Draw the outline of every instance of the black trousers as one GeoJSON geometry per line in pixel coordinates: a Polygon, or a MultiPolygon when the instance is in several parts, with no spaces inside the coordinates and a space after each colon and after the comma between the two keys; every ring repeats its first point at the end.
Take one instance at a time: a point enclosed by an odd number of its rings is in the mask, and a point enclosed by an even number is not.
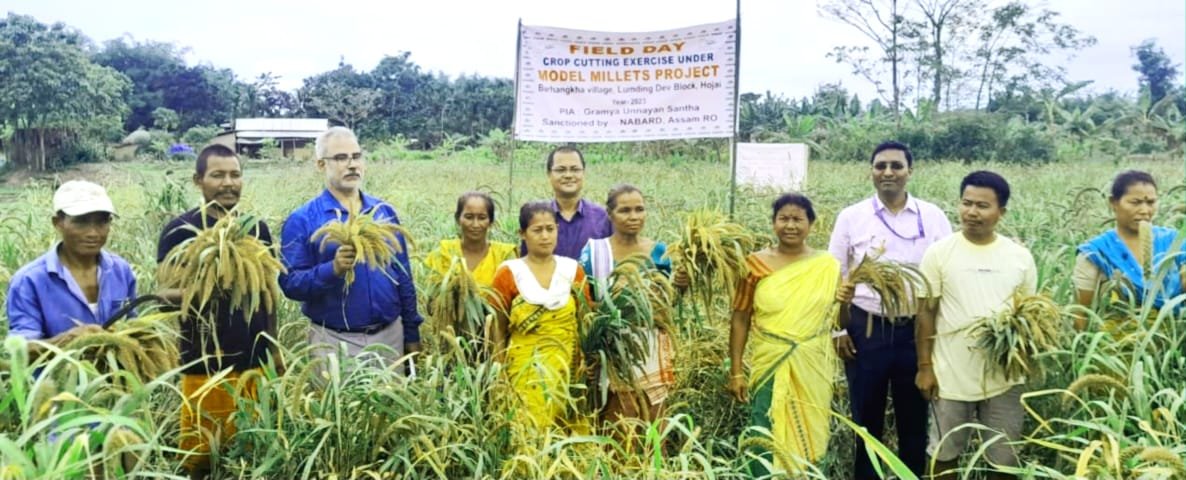
{"type": "MultiPolygon", "coordinates": [[[[898,442],[898,457],[921,478],[926,464],[927,424],[928,405],[915,385],[917,370],[913,320],[896,325],[878,316],[874,316],[854,305],[850,307],[850,320],[848,331],[857,351],[855,359],[845,364],[853,420],[878,439],[883,439],[887,397],[892,394],[898,442]],[[866,337],[867,325],[872,320],[872,334],[866,337]]],[[[878,479],[862,441],[857,437],[854,466],[854,480],[878,479]]]]}

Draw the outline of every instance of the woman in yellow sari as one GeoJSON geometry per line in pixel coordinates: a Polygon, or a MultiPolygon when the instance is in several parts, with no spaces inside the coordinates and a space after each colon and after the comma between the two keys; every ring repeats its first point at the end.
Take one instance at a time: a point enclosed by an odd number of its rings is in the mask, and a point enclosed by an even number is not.
{"type": "MultiPolygon", "coordinates": [[[[763,454],[775,466],[792,474],[803,473],[824,455],[828,442],[833,381],[839,367],[830,341],[831,321],[829,314],[840,279],[839,263],[825,251],[812,249],[805,243],[816,217],[811,201],[803,195],[789,192],[773,202],[773,228],[778,244],[751,254],[746,260],[751,274],[739,286],[734,302],[730,341],[731,372],[727,387],[739,402],[751,402],[751,424],[769,429],[778,455],[763,454]],[[750,371],[747,378],[743,370],[743,352],[750,339],[750,371]]],[[[764,475],[763,466],[754,461],[750,472],[756,476],[764,475]]]]}
{"type": "Polygon", "coordinates": [[[569,382],[577,348],[577,295],[583,295],[589,302],[584,271],[575,260],[553,254],[557,241],[558,224],[550,202],[537,201],[524,204],[520,211],[520,236],[526,246],[527,253],[524,257],[504,262],[494,275],[493,287],[500,297],[502,313],[494,328],[496,358],[502,357],[514,388],[528,414],[529,426],[538,431],[546,431],[562,417],[569,398],[569,382]]]}
{"type": "Polygon", "coordinates": [[[471,191],[463,194],[458,198],[455,213],[455,219],[459,232],[459,238],[441,240],[438,248],[429,254],[425,260],[425,265],[436,274],[442,276],[446,274],[455,258],[463,258],[468,270],[479,285],[488,286],[492,284],[496,269],[503,262],[516,257],[516,246],[509,243],[488,241],[488,235],[495,218],[495,205],[492,198],[484,192],[471,191]]]}

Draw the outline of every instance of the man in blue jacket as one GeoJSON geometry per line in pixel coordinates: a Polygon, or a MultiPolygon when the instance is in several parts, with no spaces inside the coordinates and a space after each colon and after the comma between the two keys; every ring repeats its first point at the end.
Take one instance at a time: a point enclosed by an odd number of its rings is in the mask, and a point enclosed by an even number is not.
{"type": "Polygon", "coordinates": [[[345,127],[333,127],[320,135],[316,142],[316,166],[325,176],[325,188],[322,193],[292,212],[284,223],[281,234],[282,258],[289,273],[280,276],[280,285],[286,296],[302,304],[302,312],[312,321],[308,339],[311,345],[328,344],[333,350],[321,349],[322,354],[337,350],[344,343],[348,355],[357,356],[368,345],[384,345],[394,350],[394,355],[383,354],[389,361],[420,350],[419,327],[422,321],[417,304],[405,239],[399,236],[401,252],[390,265],[365,265],[357,262],[357,253],[353,247],[327,244],[324,250],[311,240],[313,233],[327,223],[346,219],[350,212],[375,212],[375,220],[400,223],[395,211],[390,204],[361,191],[366,164],[355,134],[345,127]],[[351,270],[356,279],[347,289],[343,277],[351,270]]]}

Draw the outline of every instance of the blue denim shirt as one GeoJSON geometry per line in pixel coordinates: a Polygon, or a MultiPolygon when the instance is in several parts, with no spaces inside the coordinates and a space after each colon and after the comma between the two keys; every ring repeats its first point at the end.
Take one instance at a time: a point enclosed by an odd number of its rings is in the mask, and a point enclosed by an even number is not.
{"type": "Polygon", "coordinates": [[[128,262],[116,255],[105,250],[101,251],[97,275],[99,284],[98,316],[92,312],[81,289],[67,268],[61,263],[57,250],[60,243],[56,243],[49,251],[16,272],[10,281],[6,309],[9,322],[9,334],[24,337],[31,340],[52,338],[80,324],[103,324],[117,310],[136,296],[136,280],[128,262]]]}
{"type": "MultiPolygon", "coordinates": [[[[321,194],[295,210],[285,221],[281,233],[281,255],[288,272],[279,277],[280,286],[287,297],[303,303],[302,311],[313,323],[336,329],[356,330],[375,325],[389,323],[398,318],[402,319],[405,343],[419,342],[419,329],[422,319],[417,310],[416,290],[413,283],[405,238],[398,237],[404,252],[397,256],[397,261],[380,269],[360,263],[354,267],[355,282],[344,292],[344,279],[334,275],[332,263],[339,245],[327,244],[323,252],[318,244],[311,242],[311,235],[323,225],[346,216],[346,210],[327,189],[321,194]]],[[[391,205],[373,196],[362,194],[362,212],[376,211],[375,218],[399,224],[395,210],[391,205]]]]}

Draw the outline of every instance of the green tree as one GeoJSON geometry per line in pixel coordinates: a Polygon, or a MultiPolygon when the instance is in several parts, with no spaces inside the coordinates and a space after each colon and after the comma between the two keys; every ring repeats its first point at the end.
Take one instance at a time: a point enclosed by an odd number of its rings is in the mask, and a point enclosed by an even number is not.
{"type": "Polygon", "coordinates": [[[428,148],[446,144],[453,146],[477,144],[488,131],[510,129],[514,106],[514,87],[511,79],[466,75],[451,79],[443,74],[425,72],[412,60],[409,51],[385,57],[369,72],[359,71],[341,61],[335,69],[306,78],[297,93],[300,109],[309,115],[327,117],[335,122],[350,126],[365,138],[384,138],[402,136],[417,147],[428,148]]]}
{"type": "Polygon", "coordinates": [[[108,41],[93,57],[95,62],[116,69],[132,80],[133,87],[125,99],[131,110],[125,122],[125,128],[130,131],[142,127],[147,128],[153,125],[152,111],[162,107],[178,112],[180,129],[185,130],[193,126],[219,124],[230,120],[234,114],[236,94],[240,84],[232,71],[207,65],[187,66],[184,57],[187,50],[166,42],[147,41],[137,42],[129,36],[108,41]]]}
{"type": "Polygon", "coordinates": [[[838,83],[826,83],[819,86],[813,95],[810,107],[804,106],[810,113],[833,119],[842,119],[853,116],[859,113],[859,100],[854,104],[850,102],[848,90],[838,83]],[[854,111],[850,108],[856,107],[854,111]]]}
{"type": "Polygon", "coordinates": [[[915,0],[925,20],[926,35],[921,37],[920,49],[929,53],[924,56],[932,83],[931,102],[935,109],[939,107],[945,90],[950,87],[953,79],[948,77],[956,74],[950,52],[957,47],[958,30],[969,23],[969,19],[980,5],[970,0],[915,0]]]}
{"type": "Polygon", "coordinates": [[[970,58],[972,70],[978,72],[975,106],[976,110],[988,104],[998,86],[1009,85],[1040,89],[1067,82],[1065,76],[1065,68],[1049,60],[1052,55],[1064,51],[1069,56],[1096,43],[1096,39],[1069,25],[1058,22],[1059,13],[1046,9],[1037,9],[1020,1],[1013,1],[992,9],[985,17],[978,20],[975,36],[976,46],[970,58]]]}
{"type": "Polygon", "coordinates": [[[208,65],[200,65],[193,67],[189,67],[177,73],[172,80],[173,84],[163,90],[164,105],[178,112],[180,118],[179,129],[185,130],[198,125],[216,125],[228,122],[235,116],[235,94],[240,83],[231,69],[219,68],[208,65]]]}
{"type": "Polygon", "coordinates": [[[381,92],[373,87],[370,76],[365,73],[356,72],[350,65],[340,64],[337,69],[305,79],[304,85],[297,94],[305,111],[314,116],[322,116],[352,129],[359,129],[363,123],[370,119],[377,108],[382,97],[381,92]]]}
{"type": "Polygon", "coordinates": [[[421,71],[420,67],[410,60],[410,52],[402,52],[396,55],[385,56],[370,73],[373,86],[381,92],[379,103],[375,111],[374,128],[384,135],[403,134],[413,138],[423,139],[431,123],[440,124],[429,118],[433,111],[432,104],[444,103],[445,97],[442,86],[433,84],[438,80],[432,75],[421,71]]]}
{"type": "Polygon", "coordinates": [[[1049,88],[1044,88],[1038,92],[1043,108],[1043,118],[1047,125],[1048,132],[1053,134],[1058,126],[1059,119],[1065,114],[1065,110],[1063,106],[1064,99],[1090,85],[1094,81],[1083,81],[1067,84],[1059,89],[1049,88]]]}
{"type": "Polygon", "coordinates": [[[902,78],[904,74],[904,64],[910,39],[918,35],[917,23],[910,21],[906,16],[907,4],[906,0],[831,0],[819,6],[821,16],[846,23],[874,42],[880,52],[873,54],[866,46],[836,46],[828,56],[838,62],[850,65],[854,73],[873,83],[883,100],[891,106],[895,119],[900,115],[901,99],[906,89],[902,78]],[[889,91],[885,88],[883,68],[888,63],[890,72],[889,91]]]}
{"type": "Polygon", "coordinates": [[[794,101],[790,101],[767,90],[764,95],[753,93],[744,93],[740,95],[739,122],[739,134],[744,141],[761,141],[782,130],[784,123],[784,117],[795,110],[794,101]]]}
{"type": "Polygon", "coordinates": [[[1178,66],[1173,63],[1162,48],[1156,45],[1155,40],[1149,39],[1132,49],[1138,61],[1132,67],[1139,75],[1140,88],[1149,92],[1151,103],[1155,104],[1173,90],[1175,80],[1179,75],[1178,66]]]}
{"type": "Polygon", "coordinates": [[[1175,98],[1167,95],[1158,101],[1153,101],[1150,93],[1147,91],[1142,93],[1138,101],[1134,104],[1130,104],[1126,112],[1113,121],[1120,128],[1123,135],[1153,139],[1156,143],[1164,145],[1165,151],[1176,152],[1182,148],[1183,137],[1182,132],[1186,123],[1181,112],[1175,103],[1175,98]]]}
{"type": "Polygon", "coordinates": [[[84,49],[88,41],[80,33],[60,23],[49,25],[39,23],[32,17],[10,13],[0,24],[0,96],[0,121],[12,127],[16,136],[25,133],[37,138],[36,154],[30,155],[26,149],[17,150],[12,162],[38,170],[52,168],[58,159],[47,158],[46,137],[51,129],[78,133],[90,122],[121,115],[127,110],[123,98],[130,89],[130,81],[117,71],[92,63],[84,49]]]}
{"type": "Polygon", "coordinates": [[[444,127],[448,132],[459,133],[476,139],[486,132],[496,129],[504,130],[510,128],[513,113],[514,95],[513,84],[510,79],[499,79],[474,75],[460,77],[450,83],[449,94],[442,117],[444,127]]]}
{"type": "Polygon", "coordinates": [[[294,95],[279,88],[278,83],[280,77],[270,72],[265,72],[249,83],[238,82],[238,100],[236,108],[236,117],[247,117],[282,118],[293,116],[300,111],[299,103],[294,95]]]}
{"type": "Polygon", "coordinates": [[[170,84],[169,80],[174,73],[184,68],[183,53],[170,43],[148,41],[137,43],[129,37],[108,40],[102,49],[93,56],[95,62],[115,69],[127,76],[132,81],[133,87],[125,97],[130,110],[125,120],[125,127],[129,132],[141,127],[149,129],[152,125],[152,113],[155,109],[164,107],[163,89],[170,84]]]}
{"type": "Polygon", "coordinates": [[[181,139],[183,143],[185,143],[197,149],[209,144],[211,140],[219,134],[220,128],[213,126],[195,126],[185,132],[181,139]]]}
{"type": "Polygon", "coordinates": [[[158,129],[171,132],[177,129],[180,123],[180,118],[176,112],[168,108],[162,107],[158,107],[152,111],[153,127],[158,129]]]}

